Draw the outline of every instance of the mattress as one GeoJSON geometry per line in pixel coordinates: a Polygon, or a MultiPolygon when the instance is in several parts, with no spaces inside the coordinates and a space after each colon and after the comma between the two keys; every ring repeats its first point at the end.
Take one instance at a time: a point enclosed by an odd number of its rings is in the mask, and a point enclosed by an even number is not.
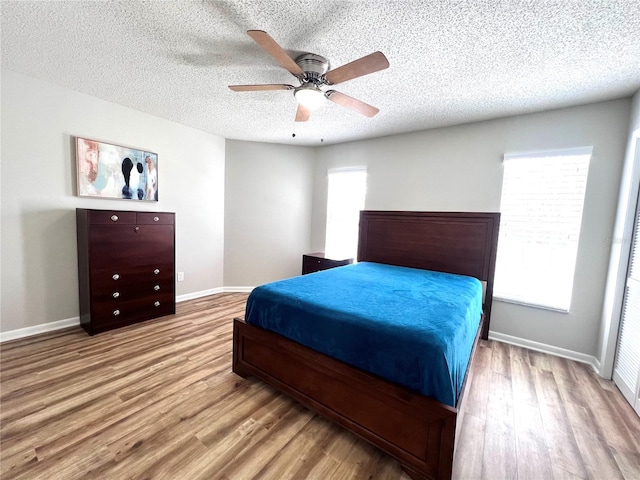
{"type": "Polygon", "coordinates": [[[245,322],[277,333],[317,351],[452,406],[456,405],[465,375],[482,312],[482,286],[479,280],[466,276],[366,262],[362,262],[263,285],[254,289],[247,300],[245,322]]]}

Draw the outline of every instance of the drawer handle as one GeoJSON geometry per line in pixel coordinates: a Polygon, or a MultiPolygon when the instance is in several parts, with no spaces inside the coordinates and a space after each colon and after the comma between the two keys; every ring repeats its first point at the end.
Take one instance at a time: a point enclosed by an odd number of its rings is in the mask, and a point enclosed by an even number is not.
{"type": "Polygon", "coordinates": [[[134,227],[134,231],[137,233],[139,231],[140,227],[139,226],[135,226],[137,227],[134,227]]]}
{"type": "Polygon", "coordinates": [[[120,310],[117,309],[113,311],[113,316],[119,316],[120,314],[120,310]]]}
{"type": "Polygon", "coordinates": [[[112,276],[113,280],[118,280],[120,277],[120,275],[116,273],[117,274],[115,274],[112,276]]]}
{"type": "Polygon", "coordinates": [[[159,301],[155,301],[154,304],[155,307],[159,307],[160,306],[160,302],[159,301]]]}
{"type": "Polygon", "coordinates": [[[114,215],[111,216],[110,219],[115,222],[119,220],[119,217],[118,216],[114,214],[114,215]]]}
{"type": "Polygon", "coordinates": [[[115,291],[117,292],[115,292],[112,294],[113,298],[119,298],[120,295],[119,292],[115,291]]]}
{"type": "Polygon", "coordinates": [[[156,268],[156,270],[155,268],[153,272],[156,276],[157,275],[160,273],[160,270],[156,268]]]}
{"type": "Polygon", "coordinates": [[[160,220],[158,216],[156,216],[152,219],[156,222],[158,222],[160,220]]]}
{"type": "Polygon", "coordinates": [[[160,286],[158,285],[156,285],[153,287],[155,291],[158,291],[160,288],[160,286]]]}

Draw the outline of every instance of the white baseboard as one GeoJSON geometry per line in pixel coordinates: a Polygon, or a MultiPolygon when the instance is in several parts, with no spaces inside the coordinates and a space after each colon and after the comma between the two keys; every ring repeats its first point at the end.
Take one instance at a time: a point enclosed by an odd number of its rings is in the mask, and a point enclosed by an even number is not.
{"type": "MultiPolygon", "coordinates": [[[[0,332],[0,343],[49,332],[61,329],[80,325],[80,317],[74,317],[67,319],[45,323],[38,325],[4,332],[0,332]]],[[[254,287],[220,287],[176,296],[176,303],[182,302],[220,293],[250,293],[254,287]]]]}
{"type": "Polygon", "coordinates": [[[232,286],[230,287],[224,287],[224,292],[227,293],[249,293],[256,287],[242,286],[232,286]]]}
{"type": "Polygon", "coordinates": [[[61,329],[80,325],[80,317],[73,317],[71,318],[42,324],[4,332],[0,332],[0,343],[8,341],[53,331],[61,329]]]}
{"type": "Polygon", "coordinates": [[[599,360],[593,356],[550,345],[497,332],[489,331],[489,339],[494,340],[537,351],[588,364],[593,368],[595,372],[599,374],[600,366],[599,360]]]}
{"type": "Polygon", "coordinates": [[[591,365],[595,372],[599,374],[602,377],[608,380],[611,380],[611,378],[608,378],[603,375],[601,371],[601,364],[598,358],[594,357],[593,356],[593,361],[591,365]]]}
{"type": "Polygon", "coordinates": [[[176,296],[176,303],[180,303],[186,301],[195,299],[207,296],[225,292],[224,287],[217,287],[219,288],[210,289],[176,296]]]}

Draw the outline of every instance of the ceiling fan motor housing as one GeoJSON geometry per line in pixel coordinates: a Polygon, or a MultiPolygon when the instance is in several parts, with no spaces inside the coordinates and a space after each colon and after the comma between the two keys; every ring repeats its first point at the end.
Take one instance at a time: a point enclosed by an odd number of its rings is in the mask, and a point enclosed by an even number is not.
{"type": "Polygon", "coordinates": [[[295,63],[305,72],[306,80],[317,85],[323,83],[322,77],[326,74],[330,67],[329,60],[326,58],[316,54],[310,53],[305,53],[295,58],[295,63]]]}

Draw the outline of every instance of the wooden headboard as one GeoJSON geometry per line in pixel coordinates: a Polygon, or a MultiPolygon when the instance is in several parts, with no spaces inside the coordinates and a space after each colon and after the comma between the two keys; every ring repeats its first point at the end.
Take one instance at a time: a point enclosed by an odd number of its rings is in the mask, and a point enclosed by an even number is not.
{"type": "Polygon", "coordinates": [[[498,236],[500,213],[487,213],[383,211],[362,211],[360,215],[358,261],[366,261],[473,276],[486,283],[484,307],[485,321],[482,333],[484,340],[488,337],[498,236]]]}

